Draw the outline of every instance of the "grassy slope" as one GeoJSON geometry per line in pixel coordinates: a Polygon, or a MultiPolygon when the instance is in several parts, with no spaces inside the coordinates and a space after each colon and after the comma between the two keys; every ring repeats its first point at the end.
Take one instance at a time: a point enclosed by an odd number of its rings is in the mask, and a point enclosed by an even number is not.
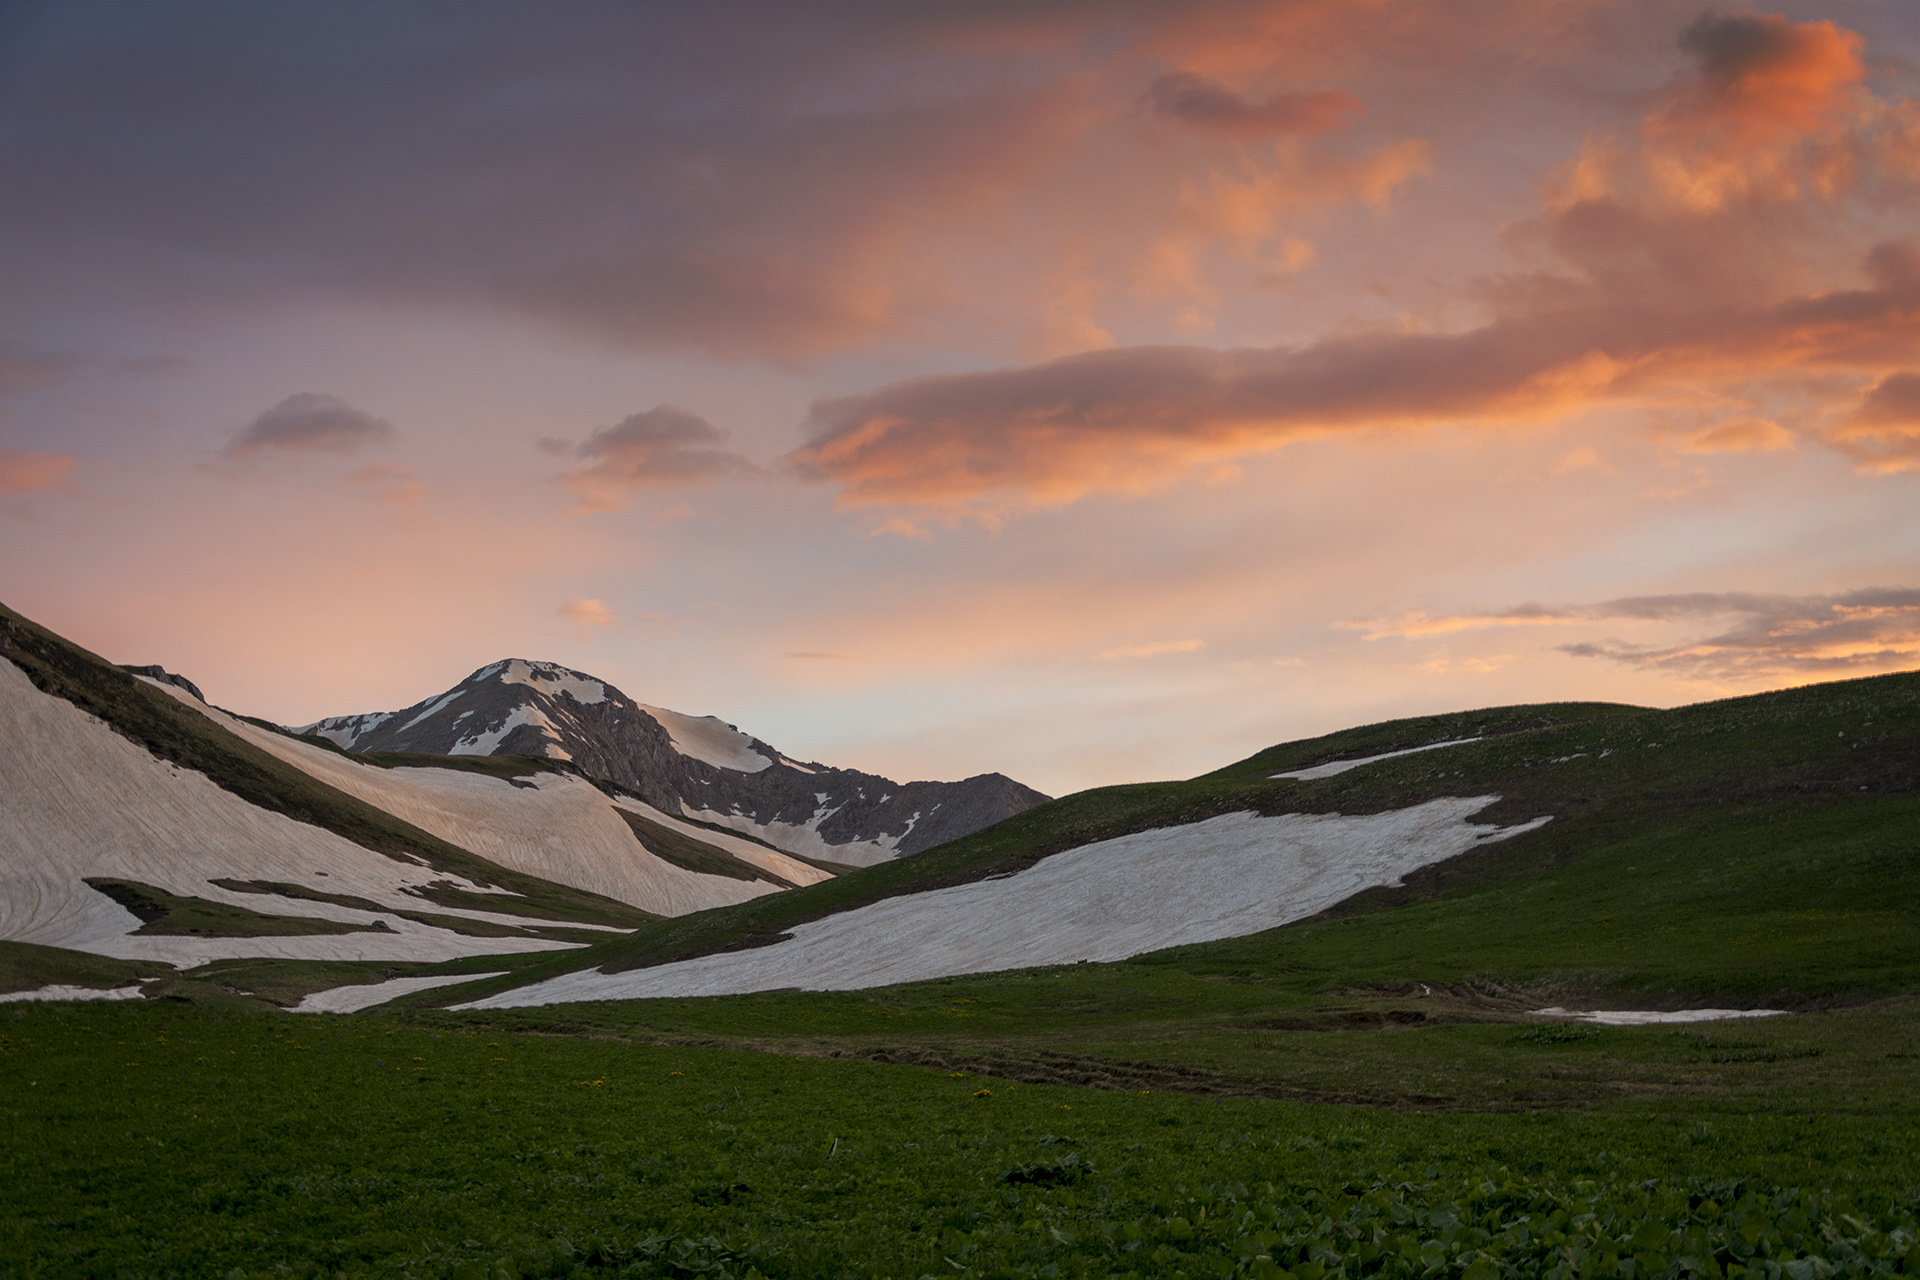
{"type": "Polygon", "coordinates": [[[507,890],[568,920],[632,926],[654,918],[619,901],[503,868],[326,785],[248,743],[107,662],[0,606],[0,656],[16,663],[41,691],[66,699],[161,758],[197,770],[228,791],[257,806],[320,827],[371,850],[507,890]]]}
{"type": "Polygon", "coordinates": [[[664,922],[630,937],[521,971],[513,984],[595,965],[613,971],[771,942],[796,924],[892,896],[1005,874],[1082,843],[1237,810],[1370,813],[1449,795],[1500,795],[1478,820],[1513,823],[1552,813],[1546,828],[1409,876],[1405,888],[1368,892],[1329,913],[1344,917],[1407,908],[1354,934],[1293,927],[1281,933],[1187,949],[1179,962],[1257,968],[1271,951],[1307,948],[1312,969],[1407,982],[1509,970],[1590,990],[1786,993],[1799,1000],[1846,990],[1903,987],[1920,975],[1920,953],[1896,936],[1882,955],[1871,947],[1826,956],[1834,930],[1807,917],[1787,929],[1799,942],[1744,963],[1738,931],[1775,927],[1797,900],[1830,911],[1878,910],[1872,929],[1896,929],[1911,898],[1883,902],[1875,886],[1908,883],[1914,796],[1920,793],[1920,675],[1908,674],[1817,686],[1658,712],[1598,703],[1505,708],[1384,724],[1281,746],[1191,781],[1098,789],[1053,801],[961,840],[804,889],[664,922]],[[1385,761],[1317,781],[1272,780],[1272,773],[1473,735],[1483,740],[1385,761]],[[1638,939],[1625,964],[1617,956],[1626,937],[1638,939]],[[1381,939],[1411,937],[1397,952],[1381,939]]]}

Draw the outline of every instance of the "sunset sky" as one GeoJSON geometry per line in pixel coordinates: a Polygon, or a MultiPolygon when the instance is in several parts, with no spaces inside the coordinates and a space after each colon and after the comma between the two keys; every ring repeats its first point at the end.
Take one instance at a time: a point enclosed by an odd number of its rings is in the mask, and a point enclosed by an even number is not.
{"type": "Polygon", "coordinates": [[[1396,716],[1533,700],[1602,699],[1661,705],[1920,666],[1920,5],[1909,3],[1252,3],[104,3],[0,3],[0,600],[118,662],[165,663],[229,708],[289,723],[411,704],[502,656],[553,659],[605,678],[640,700],[731,720],[792,755],[913,780],[1000,770],[1048,792],[1206,771],[1274,742],[1396,716]]]}

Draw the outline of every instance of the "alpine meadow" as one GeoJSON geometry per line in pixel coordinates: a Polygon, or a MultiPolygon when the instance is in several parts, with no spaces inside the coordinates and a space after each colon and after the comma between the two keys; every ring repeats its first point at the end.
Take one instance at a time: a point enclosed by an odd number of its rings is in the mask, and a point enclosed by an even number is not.
{"type": "Polygon", "coordinates": [[[1875,0],[0,0],[0,1280],[1920,1280],[1920,4],[1875,0]]]}

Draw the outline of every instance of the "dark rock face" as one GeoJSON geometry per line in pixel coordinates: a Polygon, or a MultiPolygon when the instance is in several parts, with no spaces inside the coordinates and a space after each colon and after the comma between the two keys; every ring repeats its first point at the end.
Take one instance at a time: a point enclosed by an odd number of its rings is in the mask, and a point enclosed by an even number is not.
{"type": "Polygon", "coordinates": [[[198,687],[184,676],[168,672],[160,665],[126,666],[122,668],[132,674],[146,676],[164,683],[171,684],[188,692],[204,704],[206,699],[198,687]]]}
{"type": "Polygon", "coordinates": [[[441,754],[534,754],[569,760],[585,774],[618,783],[667,813],[689,815],[746,832],[792,853],[861,865],[918,852],[992,824],[1050,798],[998,773],[958,781],[897,783],[875,775],[789,759],[770,745],[712,717],[696,718],[636,702],[605,682],[554,664],[511,659],[482,668],[453,689],[398,712],[330,718],[295,731],[317,734],[353,751],[411,751],[441,754]]]}

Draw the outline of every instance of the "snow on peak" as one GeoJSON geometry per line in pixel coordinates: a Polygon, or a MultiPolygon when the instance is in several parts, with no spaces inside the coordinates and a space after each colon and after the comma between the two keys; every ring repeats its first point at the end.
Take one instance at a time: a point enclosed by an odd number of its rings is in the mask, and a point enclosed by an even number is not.
{"type": "Polygon", "coordinates": [[[550,740],[544,747],[544,754],[552,758],[570,760],[572,756],[559,745],[559,735],[551,721],[536,706],[522,705],[513,709],[497,727],[478,732],[455,743],[448,755],[491,755],[502,741],[513,729],[522,725],[532,725],[550,740]]]}
{"type": "Polygon", "coordinates": [[[304,726],[291,727],[294,733],[326,738],[344,749],[351,750],[359,739],[370,734],[398,713],[382,712],[324,719],[304,726]]]}
{"type": "Polygon", "coordinates": [[[555,663],[510,659],[483,669],[470,679],[476,681],[495,672],[502,683],[526,685],[552,696],[565,693],[581,704],[596,704],[606,700],[606,687],[603,682],[555,663]]]}
{"type": "Polygon", "coordinates": [[[694,717],[644,704],[636,704],[666,729],[675,750],[681,754],[717,767],[748,773],[756,773],[769,767],[773,761],[753,749],[751,738],[716,717],[694,717]]]}

